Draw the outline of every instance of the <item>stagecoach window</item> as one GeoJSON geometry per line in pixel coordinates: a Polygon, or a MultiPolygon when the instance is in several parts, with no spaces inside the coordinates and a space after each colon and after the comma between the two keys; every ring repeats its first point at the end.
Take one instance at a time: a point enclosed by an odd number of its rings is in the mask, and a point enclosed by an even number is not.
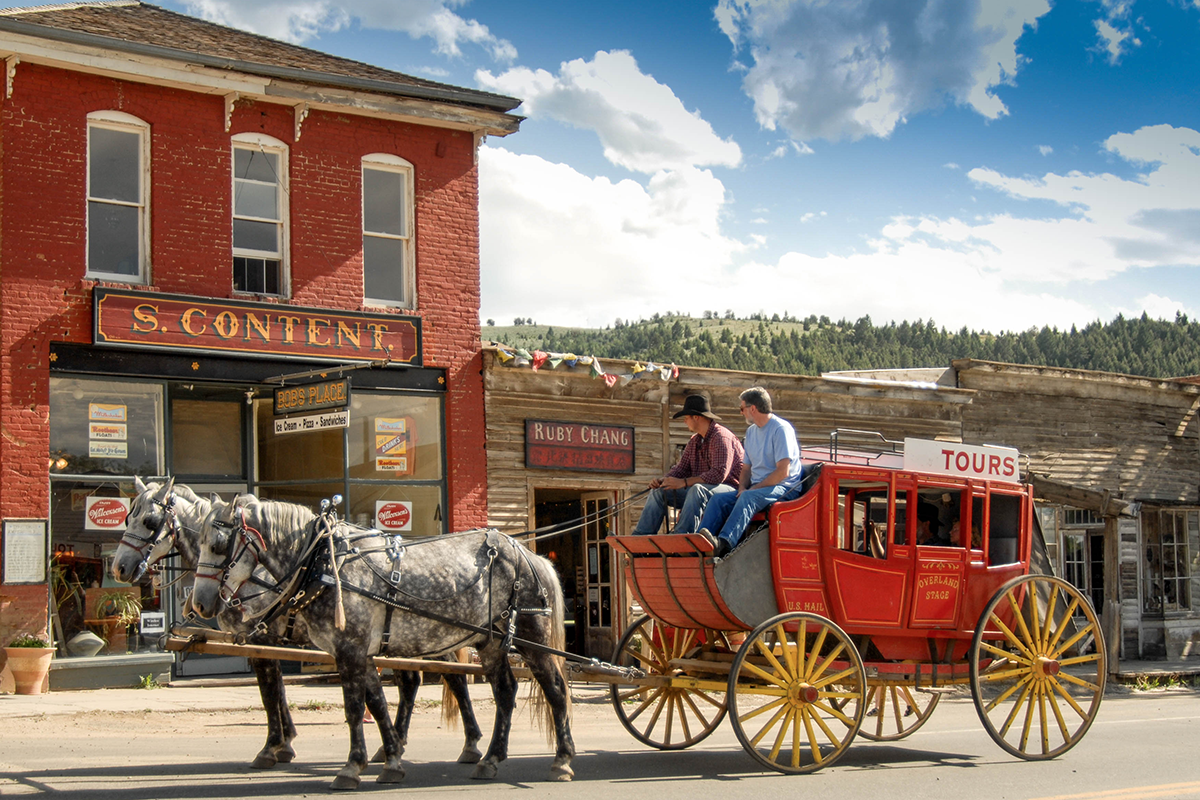
{"type": "Polygon", "coordinates": [[[1019,529],[1021,502],[1021,497],[992,493],[989,504],[989,563],[993,565],[1014,563],[1019,560],[1019,529]]]}
{"type": "Polygon", "coordinates": [[[1191,580],[1189,552],[1196,548],[1200,534],[1200,513],[1195,510],[1151,509],[1142,513],[1142,530],[1144,547],[1143,592],[1143,610],[1148,613],[1159,613],[1190,610],[1191,580]]]}
{"type": "Polygon", "coordinates": [[[838,530],[838,548],[862,554],[883,557],[886,550],[888,510],[888,487],[883,484],[867,484],[860,482],[843,482],[839,487],[838,530]]]}

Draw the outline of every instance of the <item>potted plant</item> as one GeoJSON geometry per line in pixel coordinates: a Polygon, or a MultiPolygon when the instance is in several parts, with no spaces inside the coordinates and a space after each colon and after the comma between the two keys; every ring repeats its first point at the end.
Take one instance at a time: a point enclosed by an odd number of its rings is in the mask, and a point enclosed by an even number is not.
{"type": "Polygon", "coordinates": [[[46,640],[29,634],[24,634],[11,641],[5,648],[8,666],[14,678],[16,694],[41,694],[46,684],[51,661],[56,649],[46,640]]]}
{"type": "Polygon", "coordinates": [[[127,627],[139,619],[142,609],[141,598],[136,588],[123,587],[114,589],[99,595],[96,600],[97,616],[109,622],[109,652],[122,652],[126,651],[127,627]]]}

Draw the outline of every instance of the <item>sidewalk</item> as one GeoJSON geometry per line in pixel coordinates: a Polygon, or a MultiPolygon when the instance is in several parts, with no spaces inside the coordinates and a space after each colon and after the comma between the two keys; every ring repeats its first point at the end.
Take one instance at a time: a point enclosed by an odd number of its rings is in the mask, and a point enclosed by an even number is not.
{"type": "MultiPolygon", "coordinates": [[[[160,712],[261,710],[262,706],[257,686],[251,676],[221,679],[207,678],[183,679],[155,689],[102,689],[59,691],[38,695],[0,694],[0,725],[5,718],[65,715],[93,712],[160,712]]],[[[342,694],[340,684],[307,680],[289,681],[285,687],[289,704],[300,707],[311,703],[342,707],[342,694]]],[[[572,682],[574,702],[602,702],[608,698],[608,685],[572,682]]],[[[492,701],[490,684],[473,682],[469,687],[473,702],[477,707],[492,701]]],[[[442,685],[422,685],[418,694],[418,701],[441,702],[442,685]]],[[[397,695],[395,687],[385,680],[384,687],[390,704],[395,704],[397,695]]],[[[523,686],[519,693],[519,703],[523,702],[525,691],[523,686]]]]}

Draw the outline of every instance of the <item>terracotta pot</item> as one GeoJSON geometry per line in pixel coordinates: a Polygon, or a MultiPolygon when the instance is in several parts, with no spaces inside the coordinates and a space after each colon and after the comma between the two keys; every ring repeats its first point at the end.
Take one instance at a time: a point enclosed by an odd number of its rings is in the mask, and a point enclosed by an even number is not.
{"type": "Polygon", "coordinates": [[[41,694],[46,680],[55,648],[6,647],[7,664],[14,678],[16,694],[28,695],[41,694]]]}

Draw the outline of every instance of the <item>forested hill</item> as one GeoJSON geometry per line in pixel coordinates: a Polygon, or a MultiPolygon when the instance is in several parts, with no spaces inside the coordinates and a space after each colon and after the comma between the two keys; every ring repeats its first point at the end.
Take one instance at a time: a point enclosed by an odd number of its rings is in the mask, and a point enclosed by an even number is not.
{"type": "Polygon", "coordinates": [[[835,370],[949,366],[952,359],[971,358],[1004,362],[1115,372],[1161,378],[1200,374],[1200,324],[1178,314],[1174,321],[1118,317],[1107,323],[1096,322],[1066,331],[1051,327],[993,334],[964,329],[950,333],[932,321],[875,326],[868,316],[853,322],[811,316],[803,321],[790,317],[755,315],[748,320],[708,313],[703,318],[657,314],[650,320],[617,323],[602,330],[539,326],[531,320],[517,319],[512,326],[484,325],[482,338],[526,349],[702,367],[812,375],[835,370]]]}

